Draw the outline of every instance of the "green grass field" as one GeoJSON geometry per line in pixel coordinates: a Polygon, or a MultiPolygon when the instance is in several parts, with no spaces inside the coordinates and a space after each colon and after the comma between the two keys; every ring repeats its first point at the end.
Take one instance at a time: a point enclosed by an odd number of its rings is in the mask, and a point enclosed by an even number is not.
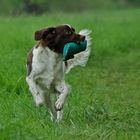
{"type": "Polygon", "coordinates": [[[109,11],[102,11],[90,12],[79,14],[60,14],[37,17],[0,17],[0,97],[0,140],[80,140],[140,140],[140,9],[129,9],[131,10],[109,11]],[[26,72],[25,66],[27,53],[35,43],[34,39],[34,32],[38,29],[54,25],[62,24],[64,23],[68,23],[74,26],[78,31],[83,28],[88,28],[92,30],[93,45],[91,46],[92,50],[91,56],[86,68],[77,67],[70,72],[66,77],[66,79],[72,87],[72,91],[65,106],[64,120],[59,124],[51,121],[49,115],[46,111],[45,107],[40,108],[36,108],[31,95],[25,82],[26,72]]]}

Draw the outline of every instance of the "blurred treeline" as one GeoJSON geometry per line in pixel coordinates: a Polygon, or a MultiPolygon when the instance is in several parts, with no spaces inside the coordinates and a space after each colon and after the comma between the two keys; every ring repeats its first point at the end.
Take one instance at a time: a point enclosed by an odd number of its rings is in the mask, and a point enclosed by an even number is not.
{"type": "Polygon", "coordinates": [[[140,0],[0,0],[0,15],[12,15],[31,14],[36,14],[36,15],[53,12],[80,12],[84,11],[89,10],[106,9],[124,8],[133,7],[140,7],[140,0]]]}

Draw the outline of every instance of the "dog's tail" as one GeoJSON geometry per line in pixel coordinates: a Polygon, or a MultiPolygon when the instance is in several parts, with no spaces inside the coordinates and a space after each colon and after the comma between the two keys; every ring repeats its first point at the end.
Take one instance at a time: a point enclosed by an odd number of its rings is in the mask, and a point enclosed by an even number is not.
{"type": "Polygon", "coordinates": [[[65,73],[67,73],[74,67],[80,65],[81,66],[85,66],[88,60],[90,53],[91,50],[89,46],[91,45],[91,36],[90,38],[91,31],[87,29],[84,29],[80,31],[79,34],[83,35],[87,38],[85,38],[87,41],[87,46],[86,50],[74,55],[74,58],[73,59],[69,59],[65,64],[65,73]]]}

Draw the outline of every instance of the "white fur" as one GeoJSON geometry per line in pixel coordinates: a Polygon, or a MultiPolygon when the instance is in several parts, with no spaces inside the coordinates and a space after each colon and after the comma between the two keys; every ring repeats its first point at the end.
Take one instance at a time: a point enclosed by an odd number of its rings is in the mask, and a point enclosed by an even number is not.
{"type": "Polygon", "coordinates": [[[44,104],[49,108],[49,110],[53,117],[54,117],[59,121],[62,119],[63,113],[62,109],[66,99],[70,91],[70,86],[66,83],[64,79],[64,75],[70,71],[70,69],[77,65],[83,66],[87,63],[90,52],[89,46],[90,44],[90,40],[89,36],[90,32],[87,30],[83,30],[79,33],[86,36],[87,44],[88,46],[86,50],[80,53],[75,55],[73,59],[69,60],[68,61],[68,66],[66,67],[64,62],[63,61],[62,56],[52,51],[47,47],[38,46],[37,49],[35,46],[33,49],[32,69],[31,73],[26,78],[26,80],[29,86],[29,88],[32,94],[34,99],[37,106],[44,104]],[[51,96],[52,96],[54,91],[56,96],[56,101],[54,105],[52,104],[52,100],[51,96]],[[54,107],[55,104],[55,109],[54,107]]]}

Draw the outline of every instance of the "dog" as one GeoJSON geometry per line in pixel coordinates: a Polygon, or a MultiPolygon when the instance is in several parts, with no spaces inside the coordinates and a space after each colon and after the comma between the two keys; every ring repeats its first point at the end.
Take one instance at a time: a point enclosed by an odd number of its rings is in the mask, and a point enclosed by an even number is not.
{"type": "Polygon", "coordinates": [[[91,42],[90,33],[92,32],[86,29],[82,30],[78,33],[76,33],[74,28],[70,25],[64,24],[65,25],[60,25],[55,27],[51,27],[42,29],[35,32],[34,39],[39,42],[32,49],[28,54],[26,68],[27,66],[27,73],[26,80],[29,86],[29,89],[32,94],[33,97],[36,104],[36,106],[40,106],[44,104],[48,109],[51,115],[51,118],[56,120],[59,122],[63,117],[63,107],[67,97],[70,92],[70,85],[65,82],[65,74],[69,72],[72,68],[79,65],[81,66],[85,66],[88,60],[88,58],[90,54],[90,46],[91,42]],[[86,38],[87,42],[87,48],[86,50],[74,55],[74,57],[66,61],[63,61],[63,49],[65,44],[70,42],[74,42],[79,43],[80,41],[84,41],[86,38]]]}

